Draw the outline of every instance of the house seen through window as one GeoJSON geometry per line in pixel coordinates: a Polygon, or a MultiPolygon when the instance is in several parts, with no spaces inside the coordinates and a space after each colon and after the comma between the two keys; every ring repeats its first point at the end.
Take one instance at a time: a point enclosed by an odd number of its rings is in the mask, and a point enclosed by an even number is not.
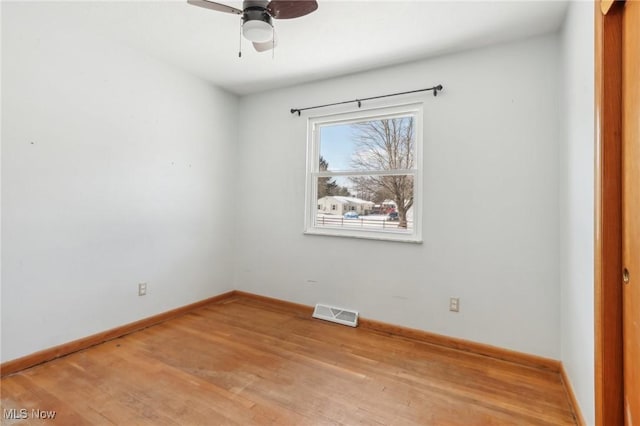
{"type": "Polygon", "coordinates": [[[307,188],[306,233],[418,242],[421,241],[420,222],[421,192],[422,104],[407,105],[309,118],[307,188]]]}

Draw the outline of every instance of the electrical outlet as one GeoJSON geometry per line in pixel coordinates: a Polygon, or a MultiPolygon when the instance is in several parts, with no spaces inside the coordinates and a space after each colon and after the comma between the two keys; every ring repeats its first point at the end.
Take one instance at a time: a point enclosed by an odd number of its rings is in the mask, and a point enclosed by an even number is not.
{"type": "Polygon", "coordinates": [[[451,297],[450,300],[449,306],[449,310],[453,312],[459,312],[459,298],[455,297],[451,297]]]}
{"type": "Polygon", "coordinates": [[[141,296],[145,296],[147,292],[147,284],[146,282],[144,283],[139,283],[138,286],[138,295],[141,296]]]}

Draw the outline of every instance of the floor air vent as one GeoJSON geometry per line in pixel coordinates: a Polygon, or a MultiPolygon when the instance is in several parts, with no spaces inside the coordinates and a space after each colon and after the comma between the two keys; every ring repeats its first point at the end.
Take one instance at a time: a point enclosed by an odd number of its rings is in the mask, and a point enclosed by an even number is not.
{"type": "Polygon", "coordinates": [[[316,304],[313,314],[313,317],[353,327],[356,327],[358,322],[358,313],[359,312],[320,304],[316,304]]]}

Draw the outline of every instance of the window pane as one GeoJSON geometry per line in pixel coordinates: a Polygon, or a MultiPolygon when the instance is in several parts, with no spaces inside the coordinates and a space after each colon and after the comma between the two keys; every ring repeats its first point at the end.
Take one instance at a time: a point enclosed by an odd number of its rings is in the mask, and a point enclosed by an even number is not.
{"type": "Polygon", "coordinates": [[[320,148],[319,171],[325,171],[382,170],[389,170],[410,169],[414,168],[415,135],[414,128],[414,119],[411,115],[406,117],[382,119],[346,124],[320,126],[320,148]]]}
{"type": "Polygon", "coordinates": [[[413,232],[413,213],[414,183],[412,175],[378,176],[362,176],[351,176],[319,177],[316,182],[317,190],[317,212],[315,216],[315,226],[320,227],[352,229],[363,229],[369,231],[394,232],[413,232]]]}

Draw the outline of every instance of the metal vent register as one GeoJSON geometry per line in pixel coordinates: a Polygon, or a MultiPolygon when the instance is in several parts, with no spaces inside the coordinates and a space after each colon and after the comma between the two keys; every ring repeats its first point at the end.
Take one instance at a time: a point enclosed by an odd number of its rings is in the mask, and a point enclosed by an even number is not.
{"type": "Polygon", "coordinates": [[[356,311],[320,304],[316,304],[312,317],[333,322],[353,327],[356,327],[358,322],[358,312],[356,311]]]}

